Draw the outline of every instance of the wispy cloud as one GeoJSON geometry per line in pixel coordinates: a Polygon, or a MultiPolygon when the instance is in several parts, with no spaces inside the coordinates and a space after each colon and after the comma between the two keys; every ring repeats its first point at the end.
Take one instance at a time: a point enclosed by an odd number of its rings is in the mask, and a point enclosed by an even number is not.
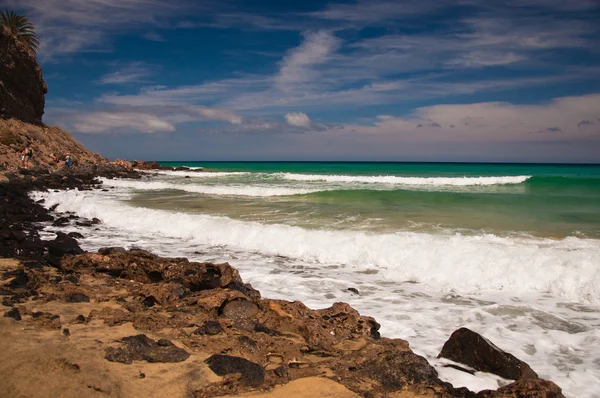
{"type": "Polygon", "coordinates": [[[63,55],[83,51],[107,51],[110,36],[148,26],[154,26],[166,23],[167,18],[182,13],[186,8],[176,2],[167,2],[159,0],[6,0],[8,7],[24,11],[35,24],[41,39],[40,57],[47,60],[63,55]]]}
{"type": "Polygon", "coordinates": [[[97,83],[102,84],[113,84],[136,83],[141,83],[146,82],[146,79],[154,73],[154,68],[146,64],[139,62],[135,62],[128,65],[119,67],[114,71],[101,76],[97,83]]]}
{"type": "Polygon", "coordinates": [[[136,131],[144,133],[171,132],[175,132],[175,126],[151,114],[135,112],[114,112],[101,111],[82,114],[77,114],[73,116],[73,127],[76,132],[82,133],[93,134],[111,132],[136,131]]]}
{"type": "Polygon", "coordinates": [[[166,41],[163,36],[162,36],[155,32],[150,32],[143,34],[142,37],[150,41],[161,42],[162,42],[166,41]]]}
{"type": "Polygon", "coordinates": [[[305,39],[300,46],[291,50],[282,60],[279,72],[275,79],[276,84],[281,90],[285,91],[296,89],[298,85],[302,85],[320,80],[319,75],[315,67],[322,65],[331,60],[332,55],[340,44],[340,40],[334,36],[331,32],[323,31],[317,32],[309,32],[304,34],[305,39]]]}

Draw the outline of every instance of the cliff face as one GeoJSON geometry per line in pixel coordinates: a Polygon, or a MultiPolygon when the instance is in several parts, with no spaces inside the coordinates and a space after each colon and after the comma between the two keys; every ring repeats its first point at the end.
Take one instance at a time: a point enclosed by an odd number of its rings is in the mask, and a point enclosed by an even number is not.
{"type": "Polygon", "coordinates": [[[35,168],[54,169],[64,167],[63,163],[57,165],[52,160],[52,154],[59,157],[69,153],[73,159],[78,165],[108,163],[106,159],[95,153],[90,152],[69,133],[55,126],[43,126],[22,122],[16,119],[4,120],[0,119],[0,175],[5,171],[16,171],[21,165],[18,154],[25,146],[29,146],[33,151],[33,156],[28,166],[35,168]]]}
{"type": "Polygon", "coordinates": [[[26,122],[40,125],[44,111],[45,100],[44,96],[47,92],[47,86],[42,76],[42,71],[33,54],[15,38],[5,26],[0,25],[0,117],[4,119],[13,118],[26,122]]]}

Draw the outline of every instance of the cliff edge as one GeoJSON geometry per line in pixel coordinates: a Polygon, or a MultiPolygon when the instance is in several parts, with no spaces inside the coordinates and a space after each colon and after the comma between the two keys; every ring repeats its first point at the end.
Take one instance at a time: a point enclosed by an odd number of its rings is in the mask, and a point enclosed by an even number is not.
{"type": "Polygon", "coordinates": [[[0,117],[4,119],[14,118],[29,123],[41,125],[45,102],[45,95],[48,91],[47,86],[42,76],[42,70],[33,53],[17,40],[5,26],[0,25],[0,117]]]}

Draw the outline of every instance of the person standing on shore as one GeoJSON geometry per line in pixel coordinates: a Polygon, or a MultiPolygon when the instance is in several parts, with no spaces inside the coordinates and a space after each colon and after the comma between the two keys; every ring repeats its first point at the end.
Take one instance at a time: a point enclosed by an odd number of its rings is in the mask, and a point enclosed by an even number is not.
{"type": "Polygon", "coordinates": [[[65,163],[66,167],[70,167],[72,163],[71,157],[70,154],[66,154],[65,161],[65,163]]]}
{"type": "Polygon", "coordinates": [[[21,159],[22,163],[22,167],[28,169],[28,164],[33,154],[32,149],[28,146],[26,146],[22,151],[20,154],[21,159]]]}

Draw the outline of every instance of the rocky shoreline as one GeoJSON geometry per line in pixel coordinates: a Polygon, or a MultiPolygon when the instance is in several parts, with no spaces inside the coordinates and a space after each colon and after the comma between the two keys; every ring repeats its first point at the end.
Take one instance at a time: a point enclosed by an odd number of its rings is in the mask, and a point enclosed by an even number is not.
{"type": "MultiPolygon", "coordinates": [[[[54,240],[41,240],[42,221],[58,227],[73,223],[90,227],[101,221],[83,219],[73,214],[58,214],[29,199],[28,193],[34,190],[67,189],[103,189],[98,178],[140,178],[140,172],[119,165],[103,164],[61,170],[51,173],[44,169],[28,170],[5,174],[9,182],[0,183],[0,293],[2,301],[0,324],[0,370],[5,375],[0,383],[0,396],[162,396],[205,397],[241,395],[258,396],[403,397],[425,396],[448,397],[563,397],[561,389],[552,382],[541,379],[529,366],[468,329],[458,329],[443,347],[440,355],[456,362],[455,368],[471,373],[478,371],[490,372],[515,381],[497,389],[475,393],[465,388],[457,388],[439,379],[437,372],[425,359],[412,352],[406,340],[381,337],[376,319],[361,315],[346,303],[337,303],[327,309],[311,310],[301,303],[262,298],[259,292],[243,282],[238,272],[228,264],[191,262],[184,258],[162,258],[144,250],[126,250],[117,246],[88,254],[78,246],[79,234],[58,232],[54,240]],[[41,382],[46,386],[45,392],[38,389],[41,382]]],[[[150,163],[131,165],[146,170],[162,168],[150,163]]]]}

